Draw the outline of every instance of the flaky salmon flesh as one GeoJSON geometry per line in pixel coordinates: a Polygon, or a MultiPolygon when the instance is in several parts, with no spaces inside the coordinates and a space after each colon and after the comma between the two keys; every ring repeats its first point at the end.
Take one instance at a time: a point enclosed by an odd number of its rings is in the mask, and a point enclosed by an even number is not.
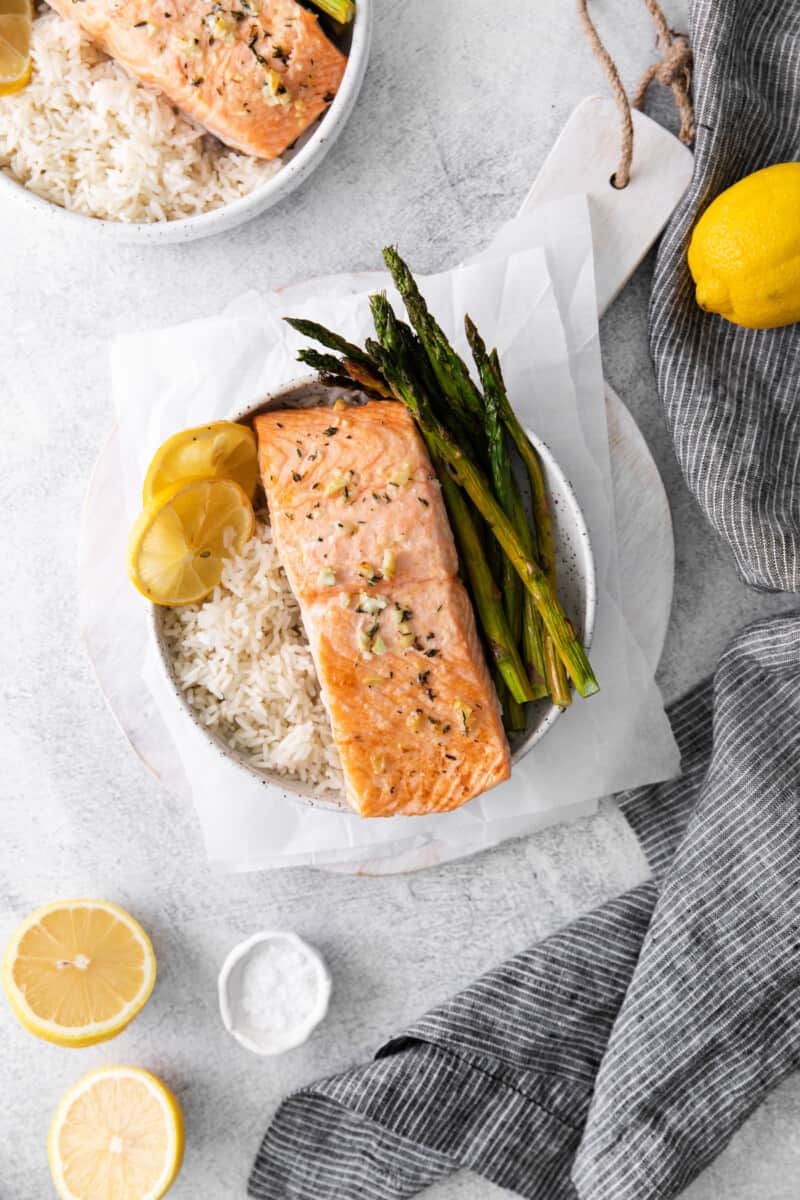
{"type": "Polygon", "coordinates": [[[292,0],[114,0],[51,0],[52,6],[64,16],[76,20],[89,36],[141,81],[159,88],[175,105],[230,146],[256,157],[271,159],[280,155],[325,111],[337,93],[348,61],[321,30],[316,16],[292,0]]]}
{"type": "Polygon", "coordinates": [[[365,818],[452,810],[509,777],[510,759],[498,702],[481,647],[470,600],[458,576],[458,559],[435,471],[410,415],[394,401],[372,401],[340,410],[324,407],[271,411],[255,418],[261,472],[277,551],[299,603],[344,772],[348,803],[365,818]]]}

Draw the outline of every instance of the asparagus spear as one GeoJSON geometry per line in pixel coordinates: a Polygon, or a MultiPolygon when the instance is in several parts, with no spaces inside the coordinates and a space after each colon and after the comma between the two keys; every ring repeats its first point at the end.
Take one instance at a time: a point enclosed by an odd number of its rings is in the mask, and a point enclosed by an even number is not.
{"type": "MultiPolygon", "coordinates": [[[[440,478],[444,499],[470,584],[480,623],[486,637],[492,658],[514,701],[521,704],[533,698],[529,680],[507,621],[498,590],[488,566],[475,523],[465,496],[456,485],[436,453],[432,451],[431,456],[440,478]]],[[[381,344],[367,342],[367,348],[401,401],[406,402],[404,391],[411,395],[421,391],[409,372],[408,349],[400,332],[399,324],[385,295],[375,295],[370,300],[381,344]]],[[[432,450],[426,431],[420,426],[428,447],[432,450]]],[[[519,721],[518,713],[513,712],[513,719],[519,721]]]]}
{"type": "Polygon", "coordinates": [[[473,429],[463,417],[459,408],[450,408],[444,413],[440,412],[441,406],[435,403],[439,387],[428,356],[422,343],[411,328],[397,317],[383,292],[370,296],[370,304],[378,341],[383,344],[387,329],[387,311],[391,311],[393,336],[398,339],[403,351],[407,368],[426,393],[437,416],[458,442],[469,446],[474,453],[480,454],[480,447],[476,444],[473,429]]]}
{"type": "Polygon", "coordinates": [[[344,362],[332,354],[322,353],[312,348],[301,348],[297,354],[298,360],[309,366],[320,374],[326,376],[334,376],[338,377],[344,375],[344,362]]]}
{"type": "MultiPolygon", "coordinates": [[[[498,384],[501,416],[525,464],[531,488],[532,504],[537,533],[537,544],[539,561],[555,592],[557,581],[557,573],[551,516],[546,488],[539,458],[511,406],[505,387],[497,351],[493,349],[490,359],[490,365],[498,384]]],[[[573,702],[564,667],[554,649],[551,638],[547,637],[544,644],[545,658],[545,672],[553,702],[562,707],[569,706],[573,702]]],[[[470,328],[478,332],[468,318],[467,332],[470,337],[470,328]]]]}
{"type": "Polygon", "coordinates": [[[480,396],[464,362],[449,344],[442,330],[430,312],[409,269],[394,247],[388,245],[383,252],[384,260],[401,295],[412,323],[428,356],[441,391],[475,432],[482,430],[483,408],[480,396]]]}
{"type": "MultiPolygon", "coordinates": [[[[528,676],[507,622],[499,593],[486,561],[479,534],[465,495],[450,477],[446,469],[440,467],[438,456],[432,455],[442,486],[442,493],[470,585],[479,621],[487,641],[492,659],[509,692],[511,699],[519,705],[534,699],[528,676]]],[[[511,714],[512,720],[519,720],[515,709],[511,714]]]]}
{"type": "MultiPolygon", "coordinates": [[[[471,322],[466,327],[484,391],[486,424],[491,472],[496,496],[517,532],[529,557],[534,557],[533,535],[519,490],[513,477],[505,430],[501,423],[499,385],[485,352],[485,347],[471,322]]],[[[537,696],[546,696],[548,689],[544,686],[545,658],[542,624],[531,595],[523,591],[519,578],[508,558],[503,558],[503,588],[512,627],[517,637],[523,636],[524,657],[537,696]]]]}
{"type": "MultiPolygon", "coordinates": [[[[405,370],[384,354],[381,362],[382,372],[398,398],[402,400],[412,412],[434,458],[446,463],[454,480],[466,491],[514,566],[524,585],[531,594],[558,653],[581,696],[590,696],[599,690],[591,665],[544,572],[537,562],[528,555],[516,531],[492,492],[490,484],[482,472],[451,439],[448,433],[434,417],[428,401],[415,386],[405,370]]],[[[367,349],[372,354],[380,353],[380,346],[367,342],[367,349]]]]}
{"type": "MultiPolygon", "coordinates": [[[[488,446],[490,471],[495,494],[507,515],[512,517],[514,485],[511,474],[511,466],[504,428],[499,419],[497,407],[490,392],[485,390],[485,428],[488,446]]],[[[522,605],[523,589],[520,581],[508,559],[504,557],[503,564],[502,587],[505,608],[512,631],[517,639],[521,636],[522,624],[522,605]]]]}
{"type": "Polygon", "coordinates": [[[304,336],[354,361],[369,367],[373,365],[369,356],[364,350],[318,323],[307,319],[287,317],[283,319],[293,328],[304,336]]]}
{"type": "Polygon", "coordinates": [[[344,362],[332,355],[322,354],[310,348],[305,348],[298,351],[298,360],[313,368],[326,384],[343,388],[352,388],[354,384],[350,376],[346,373],[344,362]]]}

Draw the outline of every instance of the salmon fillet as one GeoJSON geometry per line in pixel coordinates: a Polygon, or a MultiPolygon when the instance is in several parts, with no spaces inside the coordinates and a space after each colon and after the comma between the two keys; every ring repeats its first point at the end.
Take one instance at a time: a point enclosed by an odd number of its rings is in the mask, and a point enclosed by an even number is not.
{"type": "Polygon", "coordinates": [[[89,35],[142,82],[158,87],[174,104],[230,146],[264,160],[278,157],[326,110],[340,86],[347,60],[321,31],[316,16],[291,0],[102,0],[51,0],[52,6],[64,16],[76,20],[89,35]]]}
{"type": "Polygon", "coordinates": [[[453,809],[508,777],[511,765],[498,702],[484,658],[469,597],[458,577],[458,559],[436,476],[416,427],[404,407],[394,401],[374,401],[339,412],[328,407],[271,411],[255,418],[262,478],[268,500],[275,544],[300,608],[343,767],[348,803],[363,816],[415,815],[453,809]]]}

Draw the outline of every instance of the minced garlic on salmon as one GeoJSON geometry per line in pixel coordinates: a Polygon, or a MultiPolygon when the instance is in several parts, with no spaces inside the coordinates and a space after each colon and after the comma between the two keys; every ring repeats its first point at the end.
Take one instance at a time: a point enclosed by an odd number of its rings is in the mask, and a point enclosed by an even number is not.
{"type": "Polygon", "coordinates": [[[269,506],[275,544],[300,607],[344,771],[348,801],[362,816],[416,814],[454,809],[509,776],[510,762],[498,703],[482,651],[469,598],[458,576],[458,559],[435,472],[413,422],[403,406],[391,401],[373,401],[361,406],[270,411],[255,418],[261,470],[269,506]]]}
{"type": "Polygon", "coordinates": [[[292,0],[49,0],[63,17],[74,19],[99,45],[143,82],[158,87],[178,107],[230,146],[254,156],[269,159],[280,156],[327,108],[337,93],[347,61],[321,30],[316,16],[292,0]]]}

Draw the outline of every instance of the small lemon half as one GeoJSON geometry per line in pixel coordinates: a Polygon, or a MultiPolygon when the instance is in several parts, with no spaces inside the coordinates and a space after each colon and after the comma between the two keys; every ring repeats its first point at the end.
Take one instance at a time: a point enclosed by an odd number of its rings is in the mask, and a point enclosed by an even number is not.
{"type": "Polygon", "coordinates": [[[156,976],[156,961],[149,937],[129,913],[106,901],[81,899],[55,902],[36,910],[17,927],[7,946],[2,965],[3,986],[13,1012],[28,1031],[52,1043],[68,1047],[84,1047],[113,1038],[133,1020],[149,998],[156,976]]]}
{"type": "Polygon", "coordinates": [[[137,1068],[117,1066],[93,1070],[78,1081],[65,1095],[52,1122],[48,1142],[49,1162],[54,1183],[61,1200],[160,1200],[176,1178],[182,1162],[184,1142],[183,1118],[176,1098],[156,1076],[137,1068]]]}
{"type": "Polygon", "coordinates": [[[256,439],[253,430],[243,425],[227,421],[219,421],[208,425],[184,430],[167,439],[156,452],[147,471],[143,487],[143,504],[148,505],[159,492],[179,482],[196,478],[229,478],[237,482],[252,501],[258,478],[258,460],[256,439]]]}
{"type": "Polygon", "coordinates": [[[133,525],[129,539],[127,561],[129,577],[142,594],[158,605],[177,606],[198,603],[219,584],[225,559],[237,555],[255,531],[255,517],[250,499],[239,484],[226,477],[179,482],[158,493],[145,507],[133,525]]]}
{"type": "Polygon", "coordinates": [[[0,95],[13,93],[25,87],[29,81],[31,73],[31,54],[30,50],[33,14],[31,0],[0,0],[0,95]]]}

